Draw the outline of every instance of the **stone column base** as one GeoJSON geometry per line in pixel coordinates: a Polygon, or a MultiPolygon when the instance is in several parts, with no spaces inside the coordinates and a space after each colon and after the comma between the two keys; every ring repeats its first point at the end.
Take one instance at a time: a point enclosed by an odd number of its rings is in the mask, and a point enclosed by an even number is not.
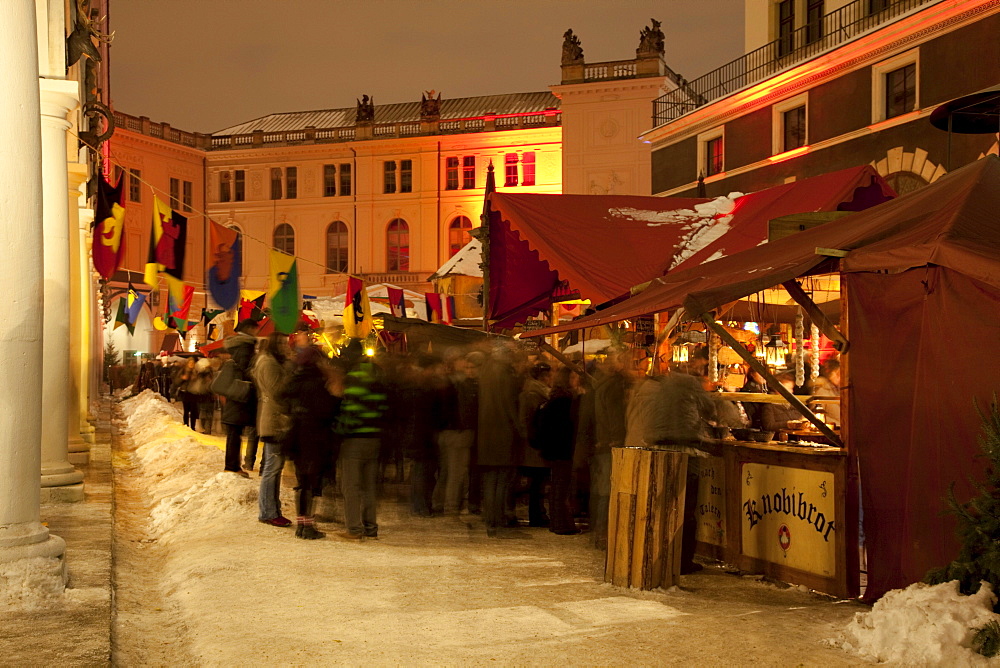
{"type": "Polygon", "coordinates": [[[77,440],[71,440],[68,444],[68,451],[67,458],[69,462],[75,466],[85,466],[89,464],[90,456],[90,449],[91,443],[85,441],[82,439],[77,440]]]}
{"type": "Polygon", "coordinates": [[[41,487],[40,492],[40,503],[72,503],[83,502],[85,495],[84,484],[82,483],[50,487],[41,487]]]}
{"type": "Polygon", "coordinates": [[[66,545],[62,538],[49,535],[47,539],[40,542],[0,548],[0,601],[13,602],[25,595],[37,594],[43,592],[48,595],[57,595],[64,590],[67,580],[67,569],[64,557],[66,545]],[[25,564],[31,576],[26,578],[21,567],[10,569],[4,567],[22,560],[30,560],[25,564]],[[5,578],[5,572],[13,574],[5,578]]]}

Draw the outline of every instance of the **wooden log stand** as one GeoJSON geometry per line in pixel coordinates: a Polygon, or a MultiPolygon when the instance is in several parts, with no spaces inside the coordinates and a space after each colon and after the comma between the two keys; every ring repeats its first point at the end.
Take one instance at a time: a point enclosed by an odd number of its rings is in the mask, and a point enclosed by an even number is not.
{"type": "Polygon", "coordinates": [[[617,447],[612,449],[612,463],[608,529],[608,545],[605,580],[617,586],[643,589],[668,588],[679,583],[681,560],[681,540],[688,454],[664,450],[617,447]]]}

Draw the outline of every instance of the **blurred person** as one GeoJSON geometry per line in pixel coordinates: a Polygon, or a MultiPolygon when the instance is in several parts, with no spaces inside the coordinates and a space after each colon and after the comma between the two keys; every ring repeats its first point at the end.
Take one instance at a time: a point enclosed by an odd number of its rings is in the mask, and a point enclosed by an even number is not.
{"type": "Polygon", "coordinates": [[[258,323],[249,319],[240,322],[235,329],[235,333],[224,339],[223,348],[230,355],[235,367],[235,378],[240,381],[246,381],[251,383],[250,391],[245,401],[225,399],[222,412],[222,421],[226,428],[227,435],[225,461],[225,470],[249,477],[241,467],[241,459],[242,433],[247,426],[256,429],[257,396],[250,374],[250,367],[255,352],[258,323]]]}
{"type": "Polygon", "coordinates": [[[173,371],[164,353],[156,366],[158,391],[164,398],[169,400],[171,396],[173,375],[173,371]]]}
{"type": "MultiPolygon", "coordinates": [[[[762,375],[757,371],[753,369],[748,369],[743,387],[738,391],[748,393],[768,393],[769,391],[766,381],[762,375]]],[[[751,428],[761,429],[761,418],[762,404],[753,402],[741,402],[751,428]]]]}
{"type": "Polygon", "coordinates": [[[285,365],[287,361],[286,336],[273,332],[262,341],[251,368],[251,374],[256,385],[258,395],[257,432],[264,444],[261,465],[261,476],[259,496],[259,521],[278,527],[289,527],[293,523],[283,515],[280,506],[280,480],[285,461],[281,441],[286,436],[288,429],[288,420],[278,399],[279,393],[283,387],[288,375],[285,365]]]}
{"type": "Polygon", "coordinates": [[[480,514],[482,501],[482,470],[478,461],[478,422],[479,380],[480,372],[486,360],[486,356],[481,350],[474,350],[466,354],[465,358],[467,375],[475,382],[476,400],[476,413],[472,417],[472,428],[474,432],[470,452],[468,472],[468,486],[467,503],[470,514],[480,514]]]}
{"type": "Polygon", "coordinates": [[[467,362],[464,356],[452,359],[452,372],[448,377],[442,390],[440,403],[444,418],[443,427],[438,437],[440,472],[434,494],[435,505],[445,514],[455,516],[460,513],[468,482],[472,447],[475,440],[478,417],[478,368],[467,362]]]}
{"type": "MultiPolygon", "coordinates": [[[[815,396],[830,397],[840,397],[841,370],[839,360],[835,358],[830,358],[820,366],[820,375],[811,382],[811,394],[815,396]]],[[[839,425],[841,421],[841,407],[839,403],[829,403],[823,402],[822,407],[826,417],[826,421],[835,425],[839,425]]]]}
{"type": "Polygon", "coordinates": [[[549,504],[551,522],[550,531],[560,535],[578,534],[570,504],[571,498],[573,457],[575,438],[574,417],[579,408],[579,377],[571,368],[563,366],[554,372],[547,401],[539,408],[536,417],[535,435],[540,453],[549,466],[552,480],[549,504]]]}
{"type": "Polygon", "coordinates": [[[322,494],[322,482],[324,473],[329,464],[333,437],[333,426],[339,414],[340,399],[329,391],[327,378],[320,366],[322,357],[318,349],[311,347],[297,349],[291,374],[278,395],[278,402],[287,407],[289,422],[288,432],[283,442],[282,453],[294,463],[296,478],[296,537],[304,539],[321,539],[326,534],[316,529],[313,513],[313,498],[322,494]]]}
{"type": "Polygon", "coordinates": [[[373,361],[363,355],[349,356],[353,361],[343,386],[343,398],[336,431],[344,438],[340,447],[341,487],[344,498],[344,512],[346,531],[337,535],[348,540],[359,540],[363,538],[378,538],[377,511],[377,483],[379,454],[383,417],[388,407],[385,389],[379,378],[379,370],[373,361]]]}
{"type": "Polygon", "coordinates": [[[517,464],[515,442],[518,437],[518,400],[522,380],[515,367],[513,351],[504,347],[494,351],[481,367],[477,443],[477,459],[482,472],[482,513],[488,536],[497,537],[499,527],[506,524],[507,501],[517,464]]]}
{"type": "Polygon", "coordinates": [[[595,443],[590,468],[590,521],[594,536],[594,546],[599,549],[607,548],[608,512],[610,494],[611,460],[612,448],[624,445],[626,440],[627,410],[629,398],[642,378],[648,362],[645,351],[638,349],[632,351],[619,351],[608,356],[605,375],[594,387],[594,423],[595,443]]]}
{"type": "Polygon", "coordinates": [[[198,417],[198,397],[189,391],[189,386],[195,378],[197,359],[189,358],[175,369],[173,386],[175,394],[182,404],[182,421],[184,425],[189,427],[192,431],[196,430],[196,421],[198,417]]]}
{"type": "MultiPolygon", "coordinates": [[[[768,403],[762,405],[760,413],[760,423],[763,430],[776,432],[790,427],[790,422],[796,422],[803,419],[802,415],[789,404],[776,404],[768,403]]],[[[791,393],[796,385],[794,375],[790,373],[782,373],[775,376],[776,380],[791,393]]]]}
{"type": "Polygon", "coordinates": [[[411,364],[405,368],[397,386],[396,406],[397,434],[402,440],[402,453],[410,462],[410,498],[411,512],[416,516],[429,517],[433,514],[432,497],[436,479],[437,463],[436,432],[440,429],[442,420],[441,395],[438,372],[442,360],[436,355],[425,353],[414,356],[411,364]]]}
{"type": "Polygon", "coordinates": [[[211,390],[211,385],[215,375],[211,360],[203,358],[196,361],[192,375],[187,384],[186,390],[197,405],[197,415],[200,422],[201,433],[211,435],[215,409],[215,397],[211,390]]]}
{"type": "Polygon", "coordinates": [[[574,451],[572,465],[572,498],[574,514],[578,516],[585,516],[589,519],[590,475],[589,468],[593,457],[596,440],[596,404],[594,388],[603,376],[602,370],[594,360],[585,365],[586,375],[579,379],[577,407],[574,421],[575,429],[574,451]]]}
{"type": "Polygon", "coordinates": [[[518,472],[528,479],[528,511],[529,527],[549,527],[550,519],[546,512],[544,502],[544,487],[550,475],[550,468],[539,450],[543,444],[539,438],[537,417],[540,409],[548,401],[553,378],[552,368],[547,362],[537,361],[531,368],[519,396],[519,435],[520,454],[518,472]]]}

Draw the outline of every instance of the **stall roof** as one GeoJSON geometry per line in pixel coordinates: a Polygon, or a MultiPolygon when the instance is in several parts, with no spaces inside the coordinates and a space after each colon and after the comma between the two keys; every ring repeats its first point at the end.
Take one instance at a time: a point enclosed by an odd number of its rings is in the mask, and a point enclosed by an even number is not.
{"type": "Polygon", "coordinates": [[[482,278],[483,274],[481,266],[481,242],[477,239],[473,238],[461,249],[427,279],[431,281],[453,275],[459,275],[482,278]]]}
{"type": "Polygon", "coordinates": [[[871,166],[842,170],[744,195],[738,193],[714,199],[619,196],[510,194],[496,191],[487,197],[491,218],[490,238],[491,320],[512,321],[546,307],[552,290],[565,282],[582,296],[600,304],[627,294],[631,287],[680,268],[697,265],[755,247],[767,241],[768,221],[782,216],[807,212],[864,209],[894,197],[894,193],[871,166]]]}
{"type": "Polygon", "coordinates": [[[642,315],[683,307],[694,314],[710,310],[794,278],[834,267],[837,260],[817,253],[817,249],[835,249],[849,251],[841,266],[844,271],[898,271],[930,264],[946,266],[985,283],[1000,286],[1000,219],[995,215],[1000,208],[1000,158],[991,155],[943,177],[931,185],[875,207],[749,250],[658,278],[644,292],[597,313],[558,327],[532,331],[524,336],[540,336],[613,322],[642,315]]]}

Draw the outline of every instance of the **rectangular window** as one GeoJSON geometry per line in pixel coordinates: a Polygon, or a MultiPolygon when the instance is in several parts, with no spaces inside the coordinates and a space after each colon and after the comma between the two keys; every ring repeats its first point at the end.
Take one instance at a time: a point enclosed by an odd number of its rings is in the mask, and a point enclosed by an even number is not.
{"type": "Polygon", "coordinates": [[[231,186],[232,174],[228,171],[224,171],[219,173],[219,202],[227,202],[231,201],[231,186]]]}
{"type": "Polygon", "coordinates": [[[339,181],[340,187],[340,192],[341,196],[350,196],[352,192],[351,165],[350,163],[342,163],[340,166],[340,177],[339,181]]]}
{"type": "Polygon", "coordinates": [[[891,118],[912,111],[916,108],[916,63],[911,63],[885,74],[885,118],[891,118]]]}
{"type": "Polygon", "coordinates": [[[297,197],[297,167],[289,167],[285,169],[286,175],[286,187],[285,196],[289,199],[293,199],[297,197]]]}
{"type": "Polygon", "coordinates": [[[888,8],[893,0],[868,0],[868,13],[869,15],[878,13],[888,8]]]}
{"type": "Polygon", "coordinates": [[[383,164],[384,168],[383,187],[384,194],[395,193],[397,189],[396,184],[396,165],[395,161],[385,161],[383,164]]]}
{"type": "Polygon", "coordinates": [[[463,189],[473,189],[476,187],[475,156],[464,156],[463,161],[463,189]]]}
{"type": "Polygon", "coordinates": [[[192,212],[193,183],[189,181],[182,181],[182,200],[183,210],[186,212],[192,212]]]}
{"type": "Polygon", "coordinates": [[[169,178],[169,205],[171,209],[178,210],[180,209],[180,180],[175,178],[169,178]]]}
{"type": "Polygon", "coordinates": [[[141,202],[141,171],[137,169],[129,169],[128,172],[129,180],[128,184],[129,200],[136,203],[141,202]]]}
{"type": "Polygon", "coordinates": [[[234,191],[234,201],[240,202],[241,201],[245,201],[245,170],[235,170],[234,191]]]}
{"type": "Polygon", "coordinates": [[[801,147],[806,144],[806,106],[800,106],[782,113],[783,124],[783,139],[782,150],[787,151],[801,147]]]}
{"type": "Polygon", "coordinates": [[[778,5],[778,26],[777,49],[779,57],[789,54],[793,49],[795,15],[794,12],[794,0],[782,0],[778,5]]]}
{"type": "Polygon", "coordinates": [[[824,0],[808,0],[806,7],[806,43],[811,44],[820,40],[823,36],[824,0]]]}
{"type": "Polygon", "coordinates": [[[448,157],[446,160],[446,190],[457,190],[459,187],[459,157],[448,157]]]}
{"type": "Polygon", "coordinates": [[[271,200],[282,199],[282,172],[281,168],[271,168],[271,200]]]}
{"type": "Polygon", "coordinates": [[[324,196],[327,197],[336,196],[337,192],[337,185],[336,178],[337,174],[336,165],[328,164],[323,167],[323,180],[324,196]]]}
{"type": "Polygon", "coordinates": [[[723,137],[719,136],[708,140],[704,143],[705,157],[705,176],[710,176],[724,172],[724,150],[723,137]]]}
{"type": "Polygon", "coordinates": [[[505,155],[505,187],[512,187],[518,185],[518,157],[516,153],[509,153],[505,155]]]}
{"type": "Polygon", "coordinates": [[[522,156],[522,176],[521,183],[525,186],[531,186],[535,185],[535,152],[525,152],[522,156]]]}
{"type": "Polygon", "coordinates": [[[412,160],[400,160],[400,192],[404,193],[408,193],[412,192],[412,160]]]}

